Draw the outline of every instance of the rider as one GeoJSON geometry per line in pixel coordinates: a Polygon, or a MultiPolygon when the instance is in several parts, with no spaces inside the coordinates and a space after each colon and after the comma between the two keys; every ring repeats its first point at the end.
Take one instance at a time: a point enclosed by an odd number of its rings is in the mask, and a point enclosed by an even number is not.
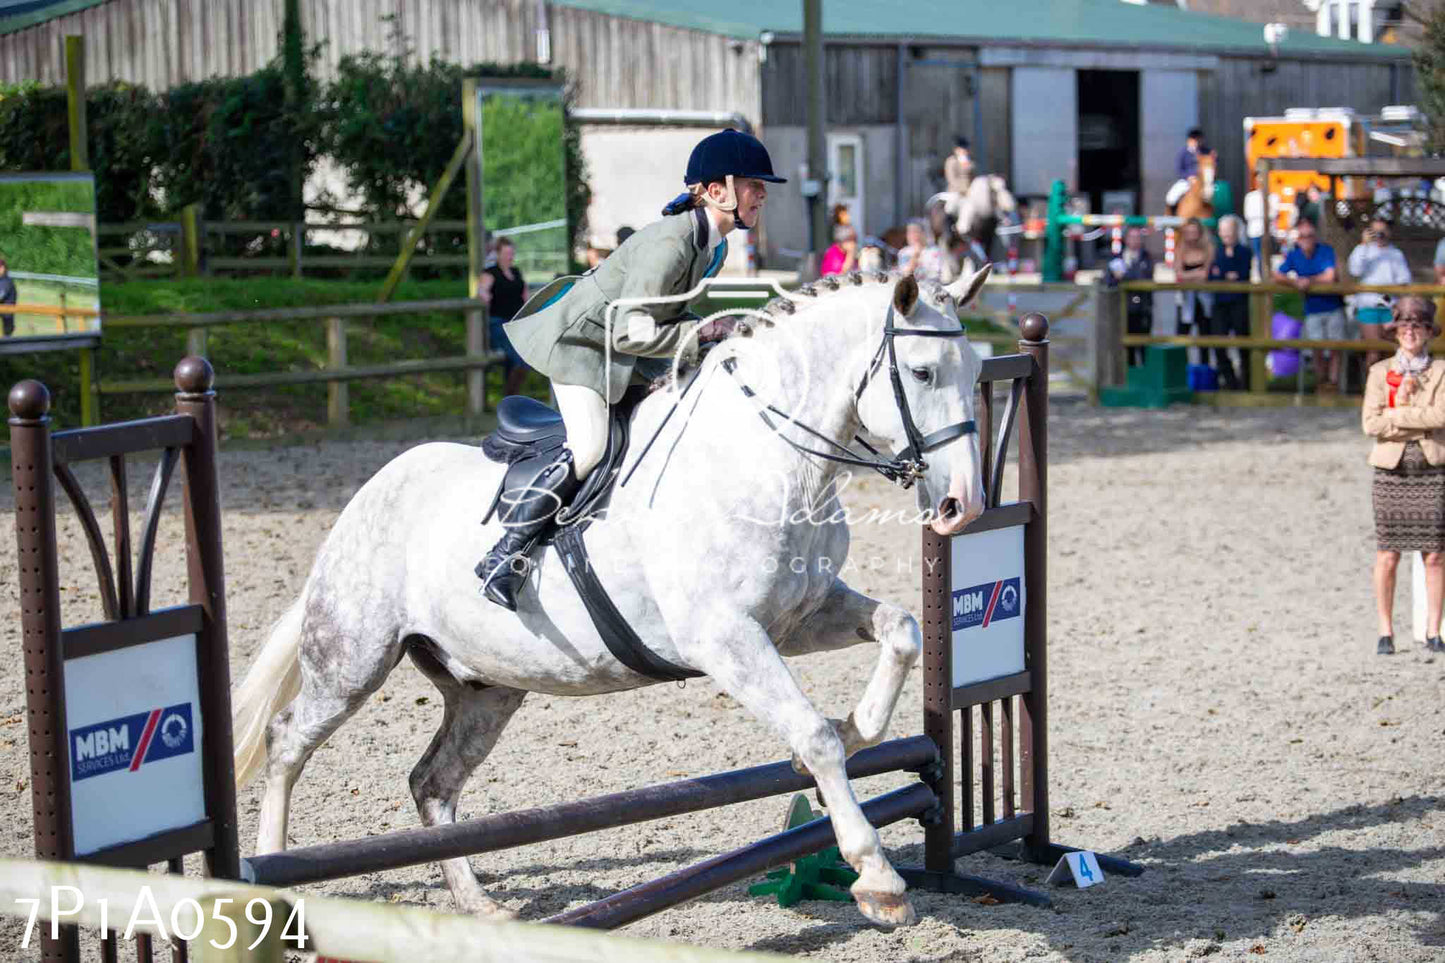
{"type": "Polygon", "coordinates": [[[1178,178],[1166,194],[1166,204],[1171,213],[1189,190],[1191,178],[1197,177],[1199,172],[1199,157],[1201,153],[1207,153],[1208,149],[1203,143],[1203,131],[1195,126],[1187,132],[1185,145],[1181,150],[1177,160],[1177,172],[1178,178]]]}
{"type": "Polygon", "coordinates": [[[965,137],[959,136],[956,140],[954,149],[944,161],[944,173],[947,191],[951,196],[945,206],[946,213],[956,220],[966,200],[974,176],[974,167],[970,151],[970,143],[965,137]]]}
{"type": "Polygon", "coordinates": [[[608,437],[609,406],[618,402],[631,382],[639,378],[637,360],[670,358],[697,342],[719,340],[731,327],[715,321],[703,326],[682,301],[608,311],[610,302],[621,298],[658,297],[683,294],[718,272],[727,256],[726,235],[736,227],[754,228],[767,195],[766,182],[786,183],[774,174],[769,152],[753,135],[726,129],[702,139],[691,152],[684,180],[686,190],[663,209],[663,218],[641,229],[587,275],[560,279],[538,292],[505,328],[514,348],[530,366],[549,377],[566,427],[566,452],[532,484],[528,497],[502,507],[503,536],[476,568],[487,599],[515,611],[515,595],[528,568],[527,552],[603,456],[608,437]]]}

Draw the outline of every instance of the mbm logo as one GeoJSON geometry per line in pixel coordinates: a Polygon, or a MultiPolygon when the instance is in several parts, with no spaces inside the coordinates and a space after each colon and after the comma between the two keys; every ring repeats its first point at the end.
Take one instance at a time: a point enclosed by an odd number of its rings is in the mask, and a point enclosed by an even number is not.
{"type": "Polygon", "coordinates": [[[952,594],[952,629],[956,631],[976,627],[986,627],[995,622],[1019,616],[1021,610],[1020,599],[1020,577],[1015,577],[986,583],[961,590],[955,590],[952,594]]]}
{"type": "Polygon", "coordinates": [[[70,730],[72,782],[120,770],[136,771],[145,763],[187,754],[195,751],[191,703],[183,703],[70,730]]]}

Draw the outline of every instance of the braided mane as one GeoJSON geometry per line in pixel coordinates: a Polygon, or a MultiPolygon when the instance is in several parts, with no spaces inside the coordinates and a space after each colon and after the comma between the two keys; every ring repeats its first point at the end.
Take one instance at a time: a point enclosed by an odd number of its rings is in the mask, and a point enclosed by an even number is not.
{"type": "MultiPolygon", "coordinates": [[[[892,285],[905,276],[899,272],[872,271],[868,272],[855,271],[845,275],[827,275],[801,287],[787,295],[773,298],[759,310],[763,317],[756,319],[775,326],[781,320],[837,292],[867,286],[892,285]]],[[[920,298],[931,302],[941,310],[952,306],[952,298],[941,284],[931,281],[920,282],[920,298]]]]}

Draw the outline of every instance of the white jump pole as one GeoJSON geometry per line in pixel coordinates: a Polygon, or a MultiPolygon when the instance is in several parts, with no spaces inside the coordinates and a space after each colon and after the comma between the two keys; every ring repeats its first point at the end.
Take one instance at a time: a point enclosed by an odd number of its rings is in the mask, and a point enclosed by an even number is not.
{"type": "Polygon", "coordinates": [[[1411,560],[1412,582],[1411,587],[1413,636],[1416,642],[1424,643],[1427,637],[1428,599],[1423,558],[1421,552],[1410,552],[1411,560]]]}

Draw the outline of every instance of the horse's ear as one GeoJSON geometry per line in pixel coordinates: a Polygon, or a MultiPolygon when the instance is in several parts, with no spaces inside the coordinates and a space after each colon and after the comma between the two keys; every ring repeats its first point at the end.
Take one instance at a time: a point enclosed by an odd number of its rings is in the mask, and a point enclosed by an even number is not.
{"type": "Polygon", "coordinates": [[[963,275],[945,289],[959,308],[964,307],[976,297],[990,273],[992,268],[991,264],[986,264],[976,272],[971,275],[963,275]]]}
{"type": "Polygon", "coordinates": [[[908,275],[900,279],[895,286],[893,297],[893,304],[898,313],[906,318],[911,315],[919,299],[919,288],[914,276],[908,275]]]}

